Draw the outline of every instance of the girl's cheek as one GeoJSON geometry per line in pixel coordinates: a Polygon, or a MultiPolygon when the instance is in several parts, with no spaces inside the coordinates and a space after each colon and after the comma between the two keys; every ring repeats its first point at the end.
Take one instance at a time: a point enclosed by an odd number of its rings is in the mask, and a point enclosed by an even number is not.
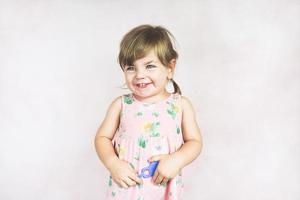
{"type": "Polygon", "coordinates": [[[130,75],[126,75],[125,77],[127,82],[130,82],[128,81],[132,80],[132,76],[130,75]]]}

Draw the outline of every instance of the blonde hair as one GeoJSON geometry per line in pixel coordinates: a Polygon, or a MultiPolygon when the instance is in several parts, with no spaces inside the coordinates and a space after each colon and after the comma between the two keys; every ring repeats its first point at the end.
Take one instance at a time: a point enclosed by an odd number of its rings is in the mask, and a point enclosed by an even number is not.
{"type": "MultiPolygon", "coordinates": [[[[153,26],[146,24],[134,28],[127,33],[125,35],[122,40],[120,44],[120,50],[118,58],[118,61],[123,71],[125,66],[132,66],[134,62],[139,59],[144,57],[149,51],[153,49],[157,56],[160,61],[164,66],[169,67],[170,61],[178,58],[178,53],[174,49],[171,39],[175,39],[171,33],[165,28],[161,26],[153,26]]],[[[178,93],[181,94],[181,91],[177,83],[172,79],[171,79],[174,89],[174,93],[178,93]]]]}

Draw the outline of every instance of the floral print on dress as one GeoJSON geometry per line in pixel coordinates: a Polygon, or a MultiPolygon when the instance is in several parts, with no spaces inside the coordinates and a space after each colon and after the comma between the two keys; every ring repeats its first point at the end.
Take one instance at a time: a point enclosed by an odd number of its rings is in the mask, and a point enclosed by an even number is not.
{"type": "Polygon", "coordinates": [[[170,116],[171,115],[172,118],[175,119],[177,114],[178,113],[180,112],[180,108],[174,103],[168,102],[166,103],[170,106],[167,108],[167,112],[170,116]]]}
{"type": "Polygon", "coordinates": [[[179,134],[181,133],[181,130],[177,125],[176,129],[176,133],[179,134]]]}
{"type": "Polygon", "coordinates": [[[123,159],[125,155],[126,151],[126,147],[121,144],[118,144],[117,148],[118,156],[119,154],[119,159],[123,159]]]}
{"type": "Polygon", "coordinates": [[[112,185],[112,176],[110,176],[109,179],[109,183],[108,184],[110,188],[112,185]]]}
{"type": "MultiPolygon", "coordinates": [[[[174,152],[180,148],[183,143],[181,128],[181,96],[177,94],[171,94],[167,99],[154,103],[144,103],[139,101],[134,98],[133,94],[122,95],[122,108],[120,118],[120,123],[114,138],[114,147],[119,159],[126,161],[135,170],[140,172],[142,168],[149,166],[149,162],[147,160],[152,156],[162,154],[169,154],[174,152]]],[[[181,172],[166,184],[156,185],[151,181],[151,178],[143,178],[143,184],[138,184],[127,189],[121,188],[114,182],[111,175],[108,184],[107,200],[123,200],[127,199],[138,200],[151,200],[155,199],[160,200],[182,200],[182,194],[183,188],[181,172]]]]}
{"type": "Polygon", "coordinates": [[[160,122],[145,122],[147,123],[143,124],[143,132],[150,136],[151,137],[158,137],[160,135],[158,131],[159,125],[160,127],[160,122]]]}
{"type": "Polygon", "coordinates": [[[139,147],[146,148],[147,140],[143,137],[145,136],[141,135],[138,140],[138,143],[139,147]]]}
{"type": "Polygon", "coordinates": [[[142,112],[139,112],[135,115],[140,116],[144,115],[143,114],[142,112]]]}
{"type": "Polygon", "coordinates": [[[124,98],[124,103],[128,104],[132,104],[133,103],[133,99],[131,98],[127,95],[125,95],[124,98]]]}
{"type": "Polygon", "coordinates": [[[155,117],[158,117],[159,115],[159,113],[158,112],[154,112],[151,114],[155,117]]]}

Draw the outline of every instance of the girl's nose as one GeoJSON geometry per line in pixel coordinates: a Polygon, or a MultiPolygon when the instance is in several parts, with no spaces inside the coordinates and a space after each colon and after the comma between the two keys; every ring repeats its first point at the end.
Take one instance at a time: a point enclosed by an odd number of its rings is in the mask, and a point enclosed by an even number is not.
{"type": "Polygon", "coordinates": [[[143,70],[137,70],[136,73],[136,78],[140,79],[145,77],[145,71],[143,70]]]}

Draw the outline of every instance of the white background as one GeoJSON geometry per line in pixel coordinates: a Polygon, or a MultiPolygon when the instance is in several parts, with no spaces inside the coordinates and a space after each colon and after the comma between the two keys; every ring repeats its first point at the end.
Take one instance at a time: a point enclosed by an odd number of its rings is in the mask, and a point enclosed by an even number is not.
{"type": "Polygon", "coordinates": [[[132,28],[141,24],[163,25],[171,31],[177,40],[179,57],[175,78],[186,96],[193,102],[204,141],[204,147],[201,156],[184,170],[186,200],[300,200],[300,46],[300,0],[235,0],[145,1],[47,0],[10,1],[0,0],[0,200],[96,200],[103,199],[108,181],[108,174],[96,155],[93,142],[95,134],[110,102],[119,95],[127,92],[120,88],[124,82],[121,70],[117,62],[118,46],[123,35],[132,28]]]}

